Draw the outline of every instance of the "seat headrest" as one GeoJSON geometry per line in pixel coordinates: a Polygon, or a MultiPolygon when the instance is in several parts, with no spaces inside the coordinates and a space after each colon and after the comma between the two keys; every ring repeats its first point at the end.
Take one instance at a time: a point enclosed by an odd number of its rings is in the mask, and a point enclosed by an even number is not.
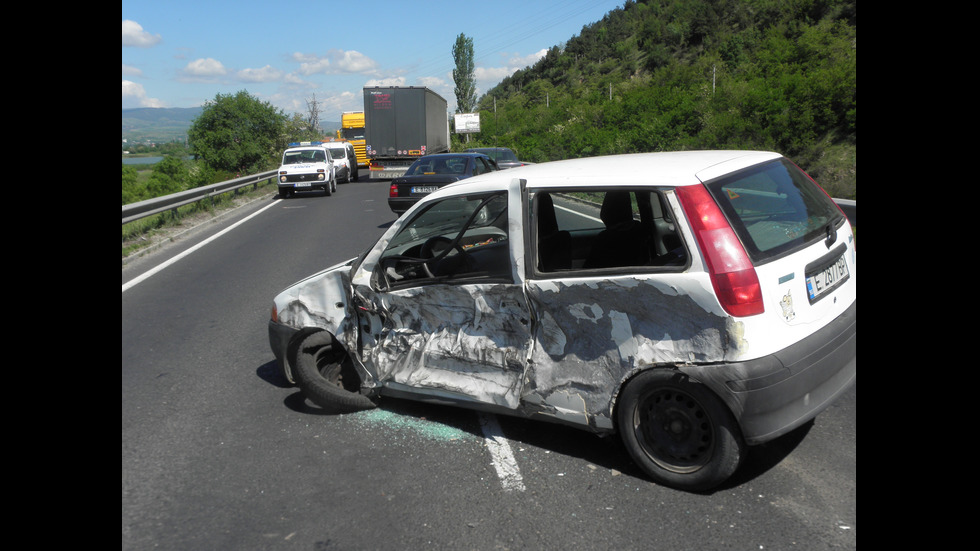
{"type": "Polygon", "coordinates": [[[629,192],[625,191],[612,191],[606,193],[600,212],[600,218],[607,227],[611,227],[624,222],[633,220],[632,210],[629,192]]]}

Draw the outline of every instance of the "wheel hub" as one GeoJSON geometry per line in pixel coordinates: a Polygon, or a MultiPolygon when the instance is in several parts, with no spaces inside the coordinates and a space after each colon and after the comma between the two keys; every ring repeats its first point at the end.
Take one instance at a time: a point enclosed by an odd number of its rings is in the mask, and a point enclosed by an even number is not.
{"type": "Polygon", "coordinates": [[[692,472],[698,470],[710,460],[713,449],[713,428],[710,419],[702,406],[691,396],[675,389],[660,389],[650,393],[639,402],[634,419],[634,430],[641,445],[650,459],[662,467],[675,472],[692,472]]]}

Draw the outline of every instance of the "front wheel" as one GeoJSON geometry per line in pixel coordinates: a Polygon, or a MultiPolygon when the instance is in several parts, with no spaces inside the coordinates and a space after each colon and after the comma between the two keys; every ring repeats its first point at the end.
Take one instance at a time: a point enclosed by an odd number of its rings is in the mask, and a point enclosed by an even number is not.
{"type": "Polygon", "coordinates": [[[297,385],[310,401],[328,411],[336,413],[347,413],[373,408],[377,405],[368,397],[359,392],[360,381],[345,351],[330,333],[322,330],[306,336],[300,343],[297,350],[295,368],[293,372],[297,385]]]}
{"type": "Polygon", "coordinates": [[[692,491],[704,491],[721,484],[737,470],[745,454],[745,445],[735,418],[715,394],[702,384],[677,371],[665,369],[654,369],[642,373],[629,381],[620,398],[617,413],[618,428],[625,446],[636,463],[656,481],[675,488],[692,491]]]}

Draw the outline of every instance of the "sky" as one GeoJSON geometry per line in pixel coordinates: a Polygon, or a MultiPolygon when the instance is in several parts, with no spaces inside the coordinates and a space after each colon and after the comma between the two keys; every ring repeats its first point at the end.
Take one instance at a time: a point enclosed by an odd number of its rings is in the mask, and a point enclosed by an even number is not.
{"type": "Polygon", "coordinates": [[[515,71],[532,65],[550,49],[580,34],[583,27],[602,19],[610,11],[623,6],[623,0],[492,0],[485,3],[461,0],[371,0],[267,1],[243,0],[122,0],[122,107],[200,107],[220,94],[231,95],[243,90],[259,100],[282,110],[288,116],[309,114],[308,102],[317,100],[321,121],[339,121],[341,112],[363,110],[363,86],[427,86],[447,100],[451,112],[455,112],[452,49],[460,33],[473,40],[477,98],[515,71]]]}

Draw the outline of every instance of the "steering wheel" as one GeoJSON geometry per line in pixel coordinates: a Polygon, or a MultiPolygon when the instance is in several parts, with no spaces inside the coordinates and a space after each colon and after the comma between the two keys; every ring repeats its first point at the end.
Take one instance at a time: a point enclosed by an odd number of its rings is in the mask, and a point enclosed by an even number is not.
{"type": "Polygon", "coordinates": [[[454,240],[444,236],[435,236],[428,239],[422,246],[419,253],[420,258],[428,259],[421,264],[429,277],[436,277],[429,266],[429,262],[442,260],[453,248],[459,252],[464,263],[468,263],[469,259],[463,248],[458,242],[452,247],[454,240]],[[444,248],[438,249],[441,244],[444,248]]]}
{"type": "MultiPolygon", "coordinates": [[[[431,259],[443,256],[447,254],[454,240],[444,236],[438,235],[428,239],[422,246],[419,253],[420,258],[431,259]],[[443,249],[440,245],[446,246],[443,249]]],[[[455,248],[461,253],[464,253],[462,248],[458,243],[455,248]]]]}

